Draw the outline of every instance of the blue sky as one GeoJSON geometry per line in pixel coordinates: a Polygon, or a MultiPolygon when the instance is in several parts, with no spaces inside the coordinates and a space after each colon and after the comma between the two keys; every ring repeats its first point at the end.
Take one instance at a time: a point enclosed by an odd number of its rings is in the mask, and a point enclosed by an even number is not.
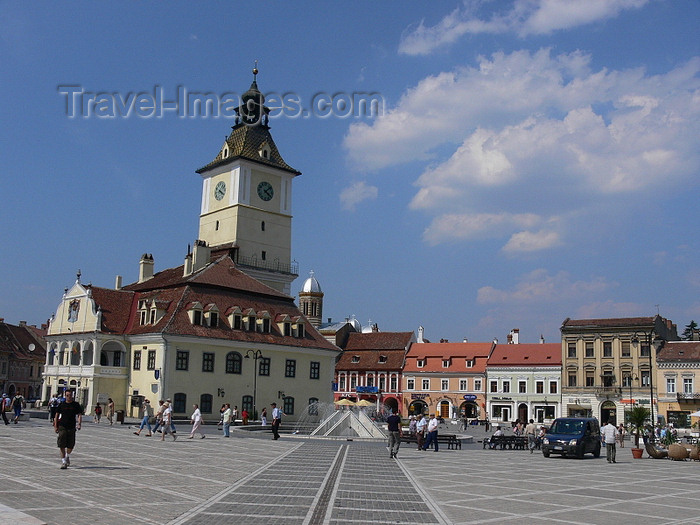
{"type": "Polygon", "coordinates": [[[134,282],[141,253],[153,253],[156,271],[179,265],[197,234],[201,179],[194,171],[213,159],[233,123],[228,118],[182,118],[171,111],[162,115],[68,116],[59,85],[126,96],[158,89],[172,100],[179,87],[191,92],[242,93],[251,83],[254,60],[259,60],[258,86],[265,93],[295,93],[307,108],[315,94],[378,92],[384,101],[384,114],[377,117],[281,116],[271,121],[273,137],[286,161],[304,174],[294,181],[293,253],[302,274],[293,285],[295,295],[311,269],[325,292],[324,317],[356,316],[365,325],[370,319],[386,332],[424,329],[429,340],[504,340],[510,328],[520,328],[522,342],[557,341],[564,318],[664,315],[682,327],[700,316],[700,249],[697,241],[700,115],[700,3],[694,0],[591,0],[584,2],[517,0],[428,3],[373,2],[292,4],[212,2],[143,3],[0,3],[0,156],[2,163],[0,314],[8,322],[42,323],[50,316],[80,267],[83,282],[112,288],[116,274],[134,282]]]}

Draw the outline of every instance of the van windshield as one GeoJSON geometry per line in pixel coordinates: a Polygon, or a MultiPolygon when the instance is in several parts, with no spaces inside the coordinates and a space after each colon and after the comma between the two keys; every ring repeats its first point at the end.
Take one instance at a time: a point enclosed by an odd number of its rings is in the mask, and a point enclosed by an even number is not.
{"type": "Polygon", "coordinates": [[[573,435],[577,435],[582,433],[584,428],[584,421],[570,420],[556,420],[553,424],[548,433],[554,434],[573,435]]]}

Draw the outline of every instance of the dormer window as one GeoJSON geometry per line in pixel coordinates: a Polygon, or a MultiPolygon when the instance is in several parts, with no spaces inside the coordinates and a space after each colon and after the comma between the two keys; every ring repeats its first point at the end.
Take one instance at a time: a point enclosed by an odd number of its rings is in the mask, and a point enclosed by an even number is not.
{"type": "Polygon", "coordinates": [[[475,360],[473,359],[467,359],[466,362],[466,367],[469,368],[473,368],[475,363],[475,360]]]}
{"type": "Polygon", "coordinates": [[[295,337],[300,338],[304,338],[305,336],[305,325],[303,321],[299,318],[296,318],[296,321],[293,326],[293,333],[295,337]]]}
{"type": "Polygon", "coordinates": [[[442,367],[445,368],[449,368],[450,366],[450,359],[443,359],[442,362],[442,367]]]}
{"type": "Polygon", "coordinates": [[[243,314],[243,324],[244,330],[249,331],[256,331],[256,321],[257,321],[255,312],[252,308],[247,310],[243,314]]]}
{"type": "Polygon", "coordinates": [[[229,323],[232,329],[238,330],[242,330],[242,314],[241,310],[238,306],[234,306],[227,310],[226,315],[228,317],[229,323]]]}
{"type": "Polygon", "coordinates": [[[216,305],[210,302],[204,309],[204,315],[206,320],[206,324],[211,327],[218,327],[219,311],[216,305]]]}
{"type": "Polygon", "coordinates": [[[258,152],[259,156],[264,159],[269,159],[271,154],[271,150],[269,145],[267,143],[263,143],[263,144],[258,152]]]}
{"type": "Polygon", "coordinates": [[[270,314],[266,311],[262,311],[257,315],[256,322],[255,330],[259,333],[270,333],[270,314]]]}
{"type": "Polygon", "coordinates": [[[193,325],[203,325],[203,308],[202,304],[197,301],[188,304],[188,313],[190,321],[193,325]]]}
{"type": "Polygon", "coordinates": [[[358,355],[354,355],[353,357],[352,355],[351,362],[354,363],[359,363],[360,361],[360,356],[358,355]]]}
{"type": "Polygon", "coordinates": [[[151,324],[155,324],[156,316],[156,309],[154,308],[153,307],[150,311],[150,316],[149,323],[151,324]]]}
{"type": "Polygon", "coordinates": [[[418,359],[417,362],[417,367],[419,368],[423,368],[425,365],[425,359],[418,359]]]}
{"type": "Polygon", "coordinates": [[[228,158],[229,154],[229,147],[227,142],[223,147],[222,150],[222,158],[224,159],[228,158]]]}
{"type": "Polygon", "coordinates": [[[380,355],[379,358],[379,363],[387,363],[387,356],[385,355],[380,355]]]}
{"type": "Polygon", "coordinates": [[[280,314],[276,317],[276,321],[278,329],[283,336],[292,336],[292,319],[289,315],[285,314],[280,314]]]}
{"type": "Polygon", "coordinates": [[[144,325],[147,324],[147,320],[146,322],[147,317],[147,313],[145,310],[141,310],[143,311],[140,311],[140,325],[144,325]]]}

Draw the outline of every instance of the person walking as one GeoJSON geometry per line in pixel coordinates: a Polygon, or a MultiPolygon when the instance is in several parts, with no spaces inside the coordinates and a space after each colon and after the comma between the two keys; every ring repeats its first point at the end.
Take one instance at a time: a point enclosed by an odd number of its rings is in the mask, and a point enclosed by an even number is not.
{"type": "Polygon", "coordinates": [[[2,414],[2,418],[6,426],[10,424],[6,414],[10,407],[10,400],[7,395],[8,394],[3,393],[0,402],[0,413],[2,414]]]}
{"type": "Polygon", "coordinates": [[[99,424],[101,419],[102,411],[102,407],[100,403],[95,404],[94,413],[93,423],[99,424]]]}
{"type": "Polygon", "coordinates": [[[188,439],[193,439],[196,433],[200,434],[202,440],[206,437],[201,430],[202,418],[199,408],[198,404],[193,404],[194,411],[191,416],[192,427],[191,432],[188,439]]]}
{"type": "Polygon", "coordinates": [[[531,453],[533,453],[536,446],[536,438],[537,428],[534,422],[534,419],[530,419],[528,425],[525,427],[524,432],[527,438],[528,442],[528,447],[531,453]]]}
{"type": "Polygon", "coordinates": [[[426,419],[424,414],[421,414],[416,424],[416,434],[418,450],[421,450],[424,442],[426,428],[428,423],[426,419]]]}
{"type": "Polygon", "coordinates": [[[234,406],[232,413],[232,423],[235,427],[236,423],[237,420],[239,416],[238,406],[234,406]]]}
{"type": "Polygon", "coordinates": [[[623,424],[622,423],[617,427],[618,432],[617,436],[617,440],[621,448],[624,448],[624,437],[626,433],[626,431],[623,424]]]}
{"type": "MultiPolygon", "coordinates": [[[[163,421],[162,422],[163,417],[163,413],[165,409],[164,400],[160,399],[158,402],[159,406],[155,414],[155,424],[152,430],[154,434],[159,431],[159,428],[162,427],[163,421]]],[[[162,429],[160,432],[162,433],[162,429]]]]}
{"type": "Polygon", "coordinates": [[[416,432],[416,427],[417,423],[416,419],[414,415],[411,415],[409,419],[409,424],[408,431],[410,436],[415,436],[416,432]]]}
{"type": "Polygon", "coordinates": [[[24,398],[18,391],[12,401],[12,408],[14,411],[14,418],[13,420],[15,424],[17,424],[24,404],[24,398]]]}
{"type": "Polygon", "coordinates": [[[266,426],[267,424],[267,410],[264,406],[261,412],[261,422],[262,426],[266,426]]]}
{"type": "Polygon", "coordinates": [[[162,415],[162,434],[161,441],[164,441],[166,434],[170,433],[173,438],[174,442],[177,438],[173,430],[172,421],[173,410],[169,402],[164,402],[163,405],[164,409],[162,415]]]}
{"type": "MultiPolygon", "coordinates": [[[[56,394],[53,394],[49,401],[49,420],[52,424],[59,402],[58,393],[54,393],[56,394]]],[[[3,394],[3,397],[6,397],[6,394],[3,394]]]]}
{"type": "Polygon", "coordinates": [[[274,402],[271,404],[272,410],[272,419],[273,417],[272,426],[273,440],[278,440],[280,436],[279,433],[279,427],[281,423],[281,418],[284,412],[279,408],[277,406],[274,402]]]}
{"type": "Polygon", "coordinates": [[[226,403],[225,405],[225,409],[222,415],[222,419],[223,437],[230,438],[230,428],[231,424],[232,410],[230,404],[226,403]]]}
{"type": "Polygon", "coordinates": [[[246,408],[243,408],[242,412],[241,413],[242,425],[246,426],[248,425],[249,415],[249,414],[246,408]]]}
{"type": "Polygon", "coordinates": [[[114,413],[115,405],[114,407],[114,402],[111,397],[108,399],[106,416],[108,421],[111,427],[113,425],[114,413]]]}
{"type": "Polygon", "coordinates": [[[608,463],[616,463],[616,451],[617,429],[612,423],[611,421],[608,421],[606,425],[601,429],[604,439],[606,447],[606,455],[608,463]]]}
{"type": "Polygon", "coordinates": [[[153,432],[150,423],[150,419],[153,415],[153,411],[149,400],[145,399],[142,405],[143,417],[138,431],[133,433],[138,436],[140,434],[144,427],[148,427],[148,433],[145,437],[150,437],[153,432]]]}
{"type": "Polygon", "coordinates": [[[434,443],[434,451],[438,453],[439,447],[437,439],[438,431],[438,423],[437,414],[433,415],[428,423],[427,430],[427,438],[422,448],[425,452],[430,445],[434,443]]]}
{"type": "Polygon", "coordinates": [[[66,389],[65,396],[65,401],[59,404],[54,419],[53,424],[55,431],[58,435],[57,440],[57,446],[59,447],[62,461],[60,469],[67,469],[70,464],[70,455],[75,447],[76,437],[76,431],[81,429],[82,422],[83,408],[78,402],[73,400],[73,392],[66,389]]]}
{"type": "Polygon", "coordinates": [[[388,445],[390,452],[390,458],[396,458],[400,447],[402,434],[401,419],[396,408],[394,408],[391,415],[387,418],[389,437],[388,445]]]}

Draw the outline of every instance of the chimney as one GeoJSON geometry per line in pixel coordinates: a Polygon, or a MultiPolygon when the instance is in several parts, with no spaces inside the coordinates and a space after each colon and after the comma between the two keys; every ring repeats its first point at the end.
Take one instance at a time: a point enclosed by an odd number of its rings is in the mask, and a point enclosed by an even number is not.
{"type": "Polygon", "coordinates": [[[187,276],[191,274],[192,272],[192,255],[193,254],[189,253],[185,256],[184,263],[184,267],[183,276],[187,276]]]}
{"type": "Polygon", "coordinates": [[[203,268],[210,262],[211,250],[207,245],[205,241],[201,240],[197,240],[194,244],[193,254],[192,255],[192,271],[193,273],[203,268]]]}
{"type": "Polygon", "coordinates": [[[424,328],[423,326],[419,326],[418,332],[417,343],[424,343],[424,328]]]}
{"type": "Polygon", "coordinates": [[[138,283],[144,282],[152,278],[154,273],[154,264],[153,255],[144,253],[141,257],[139,265],[139,278],[138,283]]]}
{"type": "Polygon", "coordinates": [[[508,344],[519,344],[519,328],[515,328],[510,331],[510,332],[508,336],[508,344]]]}
{"type": "Polygon", "coordinates": [[[22,327],[26,327],[27,323],[26,321],[19,321],[19,326],[22,327]]]}
{"type": "Polygon", "coordinates": [[[545,343],[545,339],[541,333],[540,338],[540,344],[544,344],[545,343]]]}
{"type": "Polygon", "coordinates": [[[115,290],[120,290],[122,287],[122,277],[121,275],[117,275],[115,279],[115,290]]]}

